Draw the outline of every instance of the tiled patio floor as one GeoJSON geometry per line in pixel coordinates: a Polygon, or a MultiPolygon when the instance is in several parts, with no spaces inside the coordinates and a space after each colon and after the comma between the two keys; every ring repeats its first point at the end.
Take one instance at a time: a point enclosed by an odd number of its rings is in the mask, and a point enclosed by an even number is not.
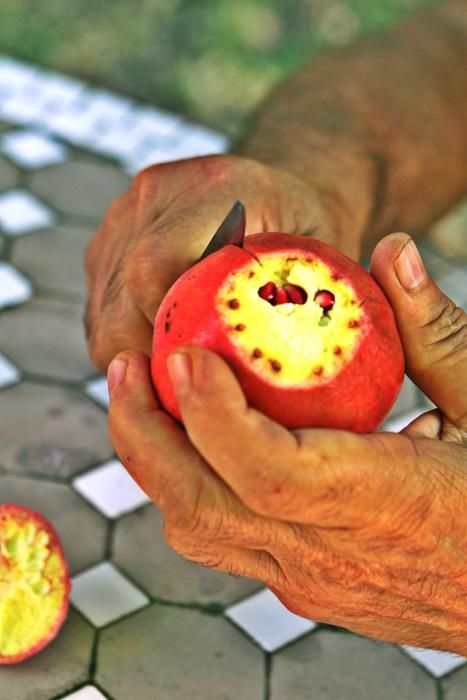
{"type": "MultiPolygon", "coordinates": [[[[19,666],[0,668],[0,700],[173,700],[467,700],[467,658],[376,642],[290,614],[258,581],[234,578],[193,564],[176,555],[163,540],[160,514],[116,461],[106,430],[107,386],[87,358],[81,322],[84,299],[82,257],[86,241],[98,225],[109,202],[128,187],[131,175],[151,162],[226,150],[225,136],[186,123],[183,119],[36,68],[0,58],[0,502],[13,501],[38,510],[51,520],[61,535],[73,576],[72,610],[58,638],[44,651],[19,666]]],[[[459,305],[467,306],[467,217],[460,209],[454,233],[452,219],[433,229],[420,246],[429,270],[459,305]]],[[[384,429],[399,430],[430,403],[408,379],[384,429]]]]}

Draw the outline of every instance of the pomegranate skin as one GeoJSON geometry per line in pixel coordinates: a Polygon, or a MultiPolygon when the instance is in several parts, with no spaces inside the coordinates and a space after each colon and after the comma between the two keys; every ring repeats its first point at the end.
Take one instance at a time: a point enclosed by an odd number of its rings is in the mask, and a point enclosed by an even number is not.
{"type": "Polygon", "coordinates": [[[159,308],[155,319],[151,365],[152,379],[163,407],[181,423],[181,415],[166,366],[167,356],[180,345],[199,345],[215,351],[228,363],[239,381],[250,405],[287,428],[319,427],[348,430],[357,433],[371,432],[379,427],[396,399],[404,379],[404,356],[392,309],[382,290],[363,267],[332,247],[316,239],[281,233],[252,234],[245,239],[244,247],[226,246],[186,271],[169,289],[159,308]],[[363,317],[361,342],[352,359],[339,373],[327,382],[306,387],[274,385],[255,371],[249,358],[242,356],[227,334],[216,306],[216,295],[228,275],[240,270],[263,254],[278,254],[302,256],[322,262],[331,270],[333,277],[349,284],[362,302],[363,317]]]}
{"type": "Polygon", "coordinates": [[[49,521],[36,511],[29,509],[17,504],[10,503],[0,504],[0,519],[10,516],[17,521],[22,521],[26,522],[31,521],[37,523],[39,527],[47,532],[50,538],[49,548],[59,555],[63,569],[63,576],[62,583],[64,587],[64,595],[62,604],[54,624],[46,635],[38,642],[22,652],[15,655],[5,656],[0,655],[0,665],[11,665],[16,664],[36,654],[54,640],[66,619],[69,607],[69,597],[71,589],[71,584],[69,568],[60,540],[56,531],[49,521]]]}

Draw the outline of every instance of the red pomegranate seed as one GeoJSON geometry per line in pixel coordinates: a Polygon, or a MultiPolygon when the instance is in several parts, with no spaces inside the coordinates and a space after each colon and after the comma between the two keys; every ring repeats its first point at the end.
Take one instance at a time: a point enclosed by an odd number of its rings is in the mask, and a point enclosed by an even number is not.
{"type": "Polygon", "coordinates": [[[272,282],[268,282],[259,289],[258,293],[261,298],[270,302],[273,302],[276,289],[276,285],[272,282]]]}
{"type": "Polygon", "coordinates": [[[276,289],[275,293],[274,298],[275,305],[278,305],[291,302],[291,300],[287,292],[284,288],[278,288],[280,289],[276,289]]]}
{"type": "Polygon", "coordinates": [[[304,304],[307,299],[307,293],[301,287],[294,285],[285,285],[284,288],[288,295],[290,300],[295,304],[304,304]]]}
{"type": "Polygon", "coordinates": [[[326,290],[318,290],[315,295],[314,299],[319,305],[322,308],[326,311],[330,310],[333,307],[335,300],[334,294],[326,290]]]}

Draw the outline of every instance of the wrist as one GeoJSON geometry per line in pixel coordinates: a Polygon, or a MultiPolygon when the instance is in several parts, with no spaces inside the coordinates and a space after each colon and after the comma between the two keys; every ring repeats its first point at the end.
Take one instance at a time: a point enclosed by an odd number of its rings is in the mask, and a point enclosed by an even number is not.
{"type": "Polygon", "coordinates": [[[254,134],[237,148],[238,155],[249,157],[299,178],[315,192],[321,207],[332,228],[337,242],[336,246],[343,252],[356,260],[367,251],[369,243],[380,239],[374,232],[378,226],[378,217],[382,204],[382,196],[385,166],[381,159],[365,152],[358,144],[352,143],[350,139],[339,138],[339,143],[332,146],[328,139],[315,134],[314,143],[302,148],[296,143],[288,144],[286,149],[277,144],[273,148],[263,136],[259,138],[254,134]]]}

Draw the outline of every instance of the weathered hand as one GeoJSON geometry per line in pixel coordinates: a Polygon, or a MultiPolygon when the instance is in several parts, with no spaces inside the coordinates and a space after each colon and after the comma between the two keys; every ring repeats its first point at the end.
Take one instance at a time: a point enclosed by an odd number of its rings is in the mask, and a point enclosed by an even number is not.
{"type": "Polygon", "coordinates": [[[154,318],[161,300],[175,279],[197,260],[235,201],[239,199],[245,204],[247,215],[247,235],[258,232],[273,231],[315,235],[355,259],[359,257],[359,240],[341,220],[341,206],[338,201],[287,172],[263,165],[253,160],[232,156],[209,156],[153,166],[140,173],[135,179],[129,191],[113,202],[101,227],[89,242],[86,257],[88,301],[85,323],[90,357],[101,370],[105,370],[114,355],[123,350],[141,350],[150,353],[154,318]]]}
{"type": "Polygon", "coordinates": [[[168,542],[179,554],[202,565],[262,580],[294,613],[391,642],[442,649],[467,655],[467,361],[467,316],[419,271],[417,286],[410,290],[401,285],[404,266],[398,256],[409,237],[393,233],[377,245],[372,258],[372,272],[392,304],[405,350],[408,374],[439,408],[422,415],[399,434],[381,432],[363,435],[338,430],[302,429],[289,431],[248,406],[238,383],[228,365],[214,352],[192,346],[182,349],[188,373],[175,360],[179,353],[169,358],[186,431],[160,409],[150,381],[148,359],[141,353],[124,352],[112,364],[108,375],[111,388],[110,433],[123,464],[164,513],[164,531],[168,542]]]}

